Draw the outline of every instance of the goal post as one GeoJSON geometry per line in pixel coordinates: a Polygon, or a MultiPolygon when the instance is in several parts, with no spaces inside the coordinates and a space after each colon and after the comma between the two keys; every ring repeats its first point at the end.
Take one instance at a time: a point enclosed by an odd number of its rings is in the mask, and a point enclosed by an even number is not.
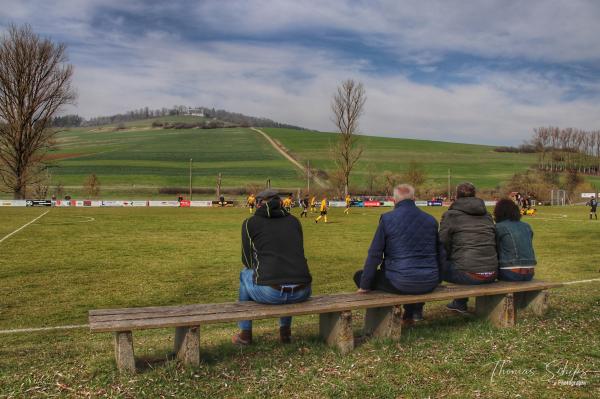
{"type": "Polygon", "coordinates": [[[566,204],[566,190],[554,189],[552,190],[551,191],[551,205],[554,206],[565,206],[566,204]]]}

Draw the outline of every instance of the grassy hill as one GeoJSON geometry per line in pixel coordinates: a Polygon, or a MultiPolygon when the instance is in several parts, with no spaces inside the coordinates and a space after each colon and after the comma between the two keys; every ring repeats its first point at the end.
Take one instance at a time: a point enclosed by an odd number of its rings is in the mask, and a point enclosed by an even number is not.
{"type": "Polygon", "coordinates": [[[97,129],[87,130],[77,130],[61,133],[58,139],[58,150],[48,154],[54,161],[51,169],[52,185],[60,183],[66,187],[65,193],[76,193],[80,191],[74,186],[81,186],[88,175],[94,173],[99,177],[102,187],[103,196],[122,195],[126,194],[155,195],[160,187],[187,187],[189,183],[189,158],[193,159],[193,187],[215,187],[217,173],[222,173],[224,186],[244,186],[250,182],[263,184],[267,178],[272,178],[280,187],[294,187],[302,184],[294,167],[255,132],[241,128],[209,129],[134,129],[132,130],[97,129]]]}
{"type": "MultiPolygon", "coordinates": [[[[304,187],[305,181],[301,173],[269,144],[261,135],[247,128],[199,129],[168,129],[152,128],[153,121],[192,123],[203,119],[195,116],[173,116],[126,123],[121,130],[112,125],[74,129],[61,133],[57,139],[57,148],[48,154],[52,161],[51,174],[51,185],[63,184],[66,194],[81,196],[83,183],[90,174],[95,173],[101,181],[101,197],[114,197],[144,198],[159,197],[158,190],[162,187],[187,187],[189,183],[189,159],[193,158],[193,187],[214,187],[217,174],[222,173],[224,187],[244,187],[250,184],[264,185],[266,179],[271,178],[274,186],[286,188],[304,187]]],[[[453,185],[462,180],[468,180],[485,189],[493,189],[519,171],[523,171],[535,162],[535,154],[497,153],[489,146],[406,139],[363,136],[359,139],[365,150],[350,181],[353,187],[364,187],[369,169],[380,175],[386,171],[401,174],[411,160],[420,162],[427,172],[427,185],[444,188],[447,184],[447,175],[450,168],[453,185]]],[[[330,158],[330,144],[335,138],[335,134],[274,128],[262,129],[280,143],[297,159],[303,162],[310,160],[312,167],[331,172],[335,167],[330,158]]]]}
{"type": "MultiPolygon", "coordinates": [[[[482,188],[491,189],[510,178],[515,172],[523,171],[536,162],[536,154],[497,153],[493,151],[494,147],[490,146],[465,144],[423,140],[362,136],[359,143],[365,148],[362,157],[356,166],[356,172],[351,179],[351,185],[364,186],[369,164],[380,174],[385,171],[403,173],[410,161],[416,161],[422,164],[427,173],[430,183],[446,187],[448,171],[450,168],[452,185],[464,180],[470,181],[482,188]]],[[[300,160],[305,161],[310,160],[312,167],[325,170],[331,170],[335,167],[330,156],[330,143],[336,138],[335,134],[329,133],[298,131],[285,129],[268,128],[264,130],[288,149],[300,160]]]]}

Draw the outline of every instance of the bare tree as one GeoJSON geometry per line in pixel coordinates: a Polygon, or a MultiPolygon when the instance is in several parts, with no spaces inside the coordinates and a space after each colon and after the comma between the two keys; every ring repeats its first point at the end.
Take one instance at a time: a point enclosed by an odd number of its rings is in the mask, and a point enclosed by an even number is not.
{"type": "Polygon", "coordinates": [[[413,160],[409,162],[406,172],[403,174],[402,179],[406,182],[412,185],[418,192],[420,187],[424,184],[427,177],[427,173],[426,172],[421,164],[413,160]]]}
{"type": "Polygon", "coordinates": [[[30,193],[34,198],[39,199],[45,199],[49,191],[49,186],[51,179],[48,169],[47,169],[42,178],[40,175],[40,179],[35,182],[32,186],[30,193]]]}
{"type": "Polygon", "coordinates": [[[83,189],[85,193],[90,198],[94,198],[98,197],[100,193],[100,189],[101,185],[99,180],[96,174],[92,174],[87,177],[87,178],[85,182],[84,181],[83,189]]]}
{"type": "Polygon", "coordinates": [[[25,198],[27,185],[36,183],[45,167],[43,158],[51,143],[51,139],[58,131],[51,128],[53,118],[63,105],[74,103],[75,95],[70,84],[73,71],[72,66],[67,64],[66,48],[65,44],[56,44],[35,34],[29,25],[18,27],[10,25],[7,33],[0,38],[0,177],[6,190],[10,190],[16,199],[25,198]]]}
{"type": "Polygon", "coordinates": [[[58,182],[54,190],[54,196],[58,199],[62,199],[64,195],[64,187],[62,183],[63,182],[58,182]]]}
{"type": "Polygon", "coordinates": [[[338,88],[332,99],[331,107],[333,114],[333,120],[340,134],[337,142],[332,145],[332,150],[333,158],[338,169],[343,177],[344,190],[344,194],[347,195],[350,175],[352,170],[362,154],[363,148],[357,144],[357,136],[359,123],[359,119],[363,112],[366,96],[362,83],[358,83],[350,79],[343,82],[338,88]]]}
{"type": "Polygon", "coordinates": [[[383,174],[383,189],[386,195],[390,196],[393,194],[393,190],[396,186],[401,180],[401,176],[390,171],[384,171],[383,174]]]}
{"type": "Polygon", "coordinates": [[[377,173],[377,169],[375,164],[371,163],[370,162],[367,166],[366,171],[366,184],[368,192],[369,195],[373,195],[379,180],[379,176],[377,173]]]}

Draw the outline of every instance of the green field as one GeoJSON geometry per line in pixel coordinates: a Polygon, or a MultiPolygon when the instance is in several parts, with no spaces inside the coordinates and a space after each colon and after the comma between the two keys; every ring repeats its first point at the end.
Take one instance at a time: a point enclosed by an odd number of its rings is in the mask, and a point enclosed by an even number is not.
{"type": "MultiPolygon", "coordinates": [[[[364,148],[363,156],[357,164],[356,171],[351,180],[351,185],[364,186],[368,168],[371,164],[378,174],[387,171],[400,174],[405,171],[409,162],[415,161],[421,164],[426,172],[429,182],[443,187],[447,185],[448,172],[450,169],[453,186],[461,181],[471,181],[480,188],[491,189],[510,179],[514,173],[524,171],[536,162],[537,155],[533,154],[501,153],[493,151],[494,147],[490,146],[442,142],[437,141],[361,136],[359,142],[364,148]]],[[[310,161],[313,167],[329,171],[334,168],[329,147],[337,137],[331,133],[310,132],[286,129],[264,128],[266,132],[285,146],[301,161],[310,161]]]]}
{"type": "Polygon", "coordinates": [[[267,178],[272,178],[279,187],[292,187],[303,185],[296,169],[255,132],[248,129],[228,128],[223,129],[179,129],[167,130],[157,129],[88,131],[77,130],[61,133],[58,140],[58,150],[50,153],[50,157],[56,159],[51,170],[53,184],[62,183],[69,192],[80,193],[76,186],[81,186],[88,175],[94,173],[100,178],[102,197],[111,197],[127,194],[141,194],[141,198],[156,196],[159,187],[189,187],[189,159],[193,158],[193,187],[215,187],[217,174],[222,172],[223,186],[232,187],[244,187],[249,183],[264,184],[267,178]]]}
{"type": "MultiPolygon", "coordinates": [[[[81,188],[89,174],[96,173],[101,183],[101,197],[139,199],[174,197],[158,194],[160,187],[189,187],[189,158],[193,159],[193,187],[215,188],[217,174],[222,173],[224,187],[245,187],[250,184],[263,186],[269,177],[275,187],[292,189],[305,187],[305,180],[302,174],[257,133],[245,128],[203,129],[158,129],[150,127],[153,121],[189,123],[203,118],[173,116],[125,123],[125,130],[115,130],[115,125],[67,130],[58,135],[55,149],[48,154],[51,165],[51,194],[58,183],[65,187],[64,193],[79,198],[86,197],[81,188]]],[[[362,136],[360,141],[365,151],[351,179],[351,186],[357,191],[364,191],[368,169],[380,177],[385,170],[401,175],[410,161],[420,161],[427,173],[427,186],[445,189],[450,168],[453,185],[464,180],[471,180],[482,189],[493,189],[511,177],[514,172],[523,171],[535,163],[536,155],[526,154],[496,153],[491,146],[461,144],[418,140],[362,136]]],[[[310,161],[312,167],[331,173],[335,166],[330,157],[330,144],[335,134],[285,129],[265,128],[266,132],[286,147],[293,156],[304,163],[310,161]]],[[[210,194],[196,198],[214,196],[210,194]]]]}
{"type": "MultiPolygon", "coordinates": [[[[134,377],[119,376],[115,369],[111,334],[91,334],[85,329],[48,332],[0,334],[0,397],[246,397],[359,398],[432,397],[599,397],[600,375],[588,372],[600,369],[600,281],[568,286],[551,292],[551,309],[544,318],[524,314],[515,329],[500,330],[479,319],[449,314],[442,303],[426,305],[425,321],[404,330],[400,342],[367,341],[345,356],[317,341],[318,317],[308,316],[295,318],[293,332],[295,340],[289,347],[277,344],[275,320],[256,322],[255,345],[242,349],[231,346],[229,337],[237,330],[234,324],[205,326],[201,333],[201,367],[189,370],[165,358],[172,348],[173,331],[169,329],[134,333],[136,355],[142,359],[143,371],[134,377]],[[577,387],[560,384],[559,380],[570,380],[570,375],[558,376],[559,368],[589,371],[574,377],[587,385],[577,387]],[[505,361],[505,372],[491,376],[495,363],[505,361]]],[[[0,244],[0,285],[0,330],[86,323],[87,310],[98,308],[219,302],[236,300],[240,262],[240,224],[247,215],[246,209],[72,208],[52,208],[48,214],[0,244]]],[[[342,216],[342,209],[332,209],[328,225],[303,220],[306,254],[314,280],[314,295],[354,290],[351,274],[361,267],[381,210],[353,208],[351,216],[342,216]]],[[[599,222],[588,221],[585,207],[541,208],[537,217],[528,219],[535,232],[535,247],[538,258],[536,277],[555,282],[598,278],[600,258],[596,246],[599,222]]],[[[47,210],[39,208],[0,208],[0,239],[47,210]]],[[[357,336],[363,324],[358,311],[354,320],[357,336]]],[[[426,209],[439,218],[443,209],[426,209]]]]}

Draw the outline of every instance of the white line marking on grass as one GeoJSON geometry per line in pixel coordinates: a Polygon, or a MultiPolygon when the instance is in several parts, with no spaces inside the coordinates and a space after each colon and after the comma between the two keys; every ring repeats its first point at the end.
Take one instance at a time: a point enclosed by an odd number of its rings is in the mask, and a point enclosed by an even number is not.
{"type": "Polygon", "coordinates": [[[73,329],[88,328],[89,326],[87,323],[82,325],[73,325],[55,326],[51,327],[29,328],[18,329],[4,330],[0,330],[0,334],[23,333],[59,330],[68,330],[73,329]]]}
{"type": "Polygon", "coordinates": [[[31,221],[22,226],[16,230],[10,233],[1,239],[0,238],[0,243],[18,232],[31,224],[35,222],[48,213],[51,210],[48,210],[42,214],[31,221]]]}
{"type": "Polygon", "coordinates": [[[583,283],[591,282],[600,281],[600,278],[595,278],[597,279],[591,279],[575,281],[565,282],[562,284],[567,285],[583,283]]]}

